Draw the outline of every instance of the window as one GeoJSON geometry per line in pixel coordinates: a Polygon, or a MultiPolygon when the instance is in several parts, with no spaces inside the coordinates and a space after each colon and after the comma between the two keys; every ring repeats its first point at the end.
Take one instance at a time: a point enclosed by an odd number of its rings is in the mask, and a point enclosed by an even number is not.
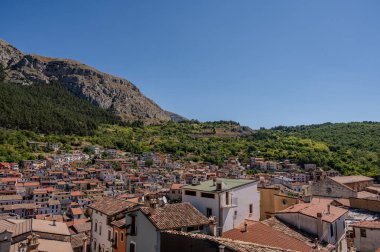
{"type": "Polygon", "coordinates": [[[129,216],[131,217],[131,235],[136,235],[136,216],[134,215],[129,216]]]}
{"type": "Polygon", "coordinates": [[[136,245],[133,241],[132,243],[131,241],[129,251],[132,252],[136,252],[136,245]]]}
{"type": "Polygon", "coordinates": [[[208,217],[212,216],[212,209],[210,208],[206,208],[206,216],[208,217]]]}
{"type": "Polygon", "coordinates": [[[288,203],[287,199],[283,199],[282,202],[283,205],[287,205],[288,203]]]}
{"type": "Polygon", "coordinates": [[[366,236],[367,238],[366,233],[366,229],[360,229],[360,236],[365,238],[366,236]]]}
{"type": "Polygon", "coordinates": [[[201,197],[210,198],[214,199],[215,195],[211,193],[203,193],[202,191],[201,196],[201,197]]]}
{"type": "Polygon", "coordinates": [[[102,226],[100,222],[99,227],[99,235],[101,235],[102,231],[102,226]]]}
{"type": "Polygon", "coordinates": [[[237,216],[237,210],[235,210],[234,213],[235,216],[237,216]]]}
{"type": "Polygon", "coordinates": [[[123,243],[124,239],[124,232],[121,232],[120,237],[120,239],[123,243]]]}
{"type": "Polygon", "coordinates": [[[117,249],[118,245],[118,232],[115,231],[114,236],[114,248],[117,249]]]}
{"type": "Polygon", "coordinates": [[[226,203],[225,201],[226,205],[230,205],[230,196],[229,192],[226,192],[226,198],[225,196],[226,203]]]}
{"type": "Polygon", "coordinates": [[[203,229],[203,225],[201,226],[197,226],[187,227],[187,232],[197,231],[203,229]]]}
{"type": "Polygon", "coordinates": [[[192,191],[186,190],[185,193],[185,195],[196,196],[196,191],[192,191]]]}
{"type": "Polygon", "coordinates": [[[108,239],[110,242],[111,238],[111,232],[112,231],[108,230],[108,239]]]}
{"type": "Polygon", "coordinates": [[[96,240],[94,240],[94,245],[93,243],[94,247],[94,251],[96,251],[96,240]]]}
{"type": "Polygon", "coordinates": [[[330,224],[330,233],[332,238],[334,235],[334,231],[333,226],[334,225],[330,224]]]}
{"type": "Polygon", "coordinates": [[[253,204],[249,204],[249,213],[252,214],[253,212],[253,204]]]}
{"type": "Polygon", "coordinates": [[[97,232],[97,224],[98,224],[96,220],[95,222],[94,231],[97,232]]]}
{"type": "Polygon", "coordinates": [[[216,190],[220,190],[218,191],[222,190],[222,184],[220,182],[216,184],[216,190]]]}

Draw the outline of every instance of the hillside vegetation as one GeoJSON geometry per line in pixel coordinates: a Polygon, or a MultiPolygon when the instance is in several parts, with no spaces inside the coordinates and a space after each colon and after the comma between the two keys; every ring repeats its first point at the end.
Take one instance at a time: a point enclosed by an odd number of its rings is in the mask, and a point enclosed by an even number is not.
{"type": "Polygon", "coordinates": [[[25,129],[43,133],[55,134],[69,134],[86,135],[94,133],[100,124],[117,124],[121,122],[119,117],[108,111],[102,109],[93,105],[89,102],[74,95],[62,86],[57,84],[24,86],[13,84],[0,83],[0,126],[5,128],[14,129],[25,129]]]}
{"type": "Polygon", "coordinates": [[[99,126],[91,136],[65,135],[40,135],[30,131],[0,130],[0,160],[17,161],[21,158],[31,157],[36,158],[36,154],[26,144],[27,140],[62,142],[66,150],[76,147],[84,149],[86,144],[95,144],[110,148],[115,148],[129,152],[140,153],[153,151],[172,154],[174,158],[183,160],[204,161],[222,165],[225,159],[234,156],[238,157],[246,165],[252,156],[259,156],[267,159],[280,161],[287,158],[298,164],[314,163],[326,169],[334,168],[346,175],[353,174],[361,174],[371,176],[380,176],[380,149],[378,144],[380,140],[380,123],[365,122],[361,123],[330,124],[290,127],[278,127],[271,129],[261,129],[254,132],[233,122],[212,122],[202,123],[195,121],[186,121],[181,123],[169,122],[164,124],[147,126],[139,125],[134,127],[128,126],[106,125],[99,126]],[[222,136],[219,132],[223,132],[222,136]]]}

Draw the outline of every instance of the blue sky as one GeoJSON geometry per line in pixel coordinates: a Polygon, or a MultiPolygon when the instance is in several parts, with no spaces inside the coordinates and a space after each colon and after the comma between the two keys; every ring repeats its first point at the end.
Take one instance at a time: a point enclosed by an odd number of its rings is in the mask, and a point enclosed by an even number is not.
{"type": "Polygon", "coordinates": [[[187,117],[202,120],[234,120],[254,128],[328,122],[341,122],[371,120],[380,122],[380,1],[320,0],[309,1],[233,0],[122,0],[118,1],[76,0],[53,1],[49,0],[29,1],[1,0],[0,37],[6,40],[27,53],[35,53],[47,56],[73,58],[100,70],[126,78],[136,84],[143,92],[165,109],[187,117]]]}

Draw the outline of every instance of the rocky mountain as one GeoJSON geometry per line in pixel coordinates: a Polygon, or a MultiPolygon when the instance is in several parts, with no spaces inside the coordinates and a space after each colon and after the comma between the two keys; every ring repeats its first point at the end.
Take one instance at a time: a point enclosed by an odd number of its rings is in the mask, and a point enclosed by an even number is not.
{"type": "Polygon", "coordinates": [[[66,59],[52,58],[31,54],[26,55],[16,48],[3,40],[0,40],[0,62],[5,69],[6,77],[5,81],[12,83],[26,85],[33,85],[55,83],[59,83],[64,86],[78,97],[88,100],[93,104],[102,108],[112,111],[126,121],[133,121],[140,120],[147,124],[154,124],[171,120],[180,120],[182,117],[162,109],[153,101],[142,94],[140,90],[132,83],[128,80],[104,73],[82,63],[72,60],[66,59]]]}

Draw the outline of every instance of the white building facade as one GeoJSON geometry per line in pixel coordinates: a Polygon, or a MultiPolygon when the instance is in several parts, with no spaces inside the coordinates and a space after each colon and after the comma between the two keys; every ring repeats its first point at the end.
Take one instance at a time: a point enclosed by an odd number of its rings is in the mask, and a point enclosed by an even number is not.
{"type": "Polygon", "coordinates": [[[189,202],[200,212],[208,217],[214,216],[216,223],[216,228],[215,235],[220,235],[224,232],[237,227],[243,223],[247,219],[259,221],[260,217],[260,194],[257,190],[257,181],[250,180],[228,179],[219,179],[206,181],[199,184],[186,186],[182,187],[182,202],[189,202]]]}

